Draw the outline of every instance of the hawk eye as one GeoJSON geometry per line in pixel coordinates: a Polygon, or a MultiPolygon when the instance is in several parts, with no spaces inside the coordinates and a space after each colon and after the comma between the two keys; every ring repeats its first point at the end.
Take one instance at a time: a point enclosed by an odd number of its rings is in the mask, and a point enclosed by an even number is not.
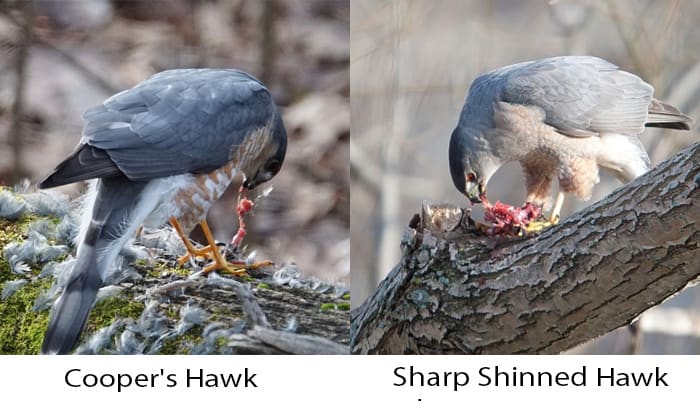
{"type": "Polygon", "coordinates": [[[476,179],[476,177],[474,173],[471,172],[466,175],[467,182],[474,182],[476,179]]]}
{"type": "Polygon", "coordinates": [[[268,171],[275,172],[275,173],[280,170],[281,164],[278,159],[273,159],[267,162],[265,169],[268,171]]]}

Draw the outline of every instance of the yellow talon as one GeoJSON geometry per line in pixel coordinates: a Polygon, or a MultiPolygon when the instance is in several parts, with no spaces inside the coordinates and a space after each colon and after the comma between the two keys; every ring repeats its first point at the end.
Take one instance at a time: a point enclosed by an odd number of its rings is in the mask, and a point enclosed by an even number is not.
{"type": "Polygon", "coordinates": [[[224,262],[224,265],[220,265],[215,261],[204,267],[202,271],[204,273],[208,273],[215,270],[222,270],[227,272],[232,275],[241,276],[245,275],[249,269],[255,269],[263,267],[272,265],[274,263],[270,260],[266,260],[259,262],[257,262],[250,264],[234,262],[235,263],[224,262]]]}
{"type": "Polygon", "coordinates": [[[187,250],[186,254],[178,258],[177,262],[179,266],[197,257],[203,257],[214,261],[203,268],[203,273],[208,273],[215,270],[223,270],[233,275],[240,276],[245,275],[248,269],[254,269],[275,264],[269,260],[265,260],[248,264],[244,262],[227,262],[219,250],[209,227],[206,221],[199,222],[208,244],[201,248],[195,248],[189,240],[184,234],[178,222],[175,218],[171,218],[170,222],[173,227],[184,243],[187,250]]]}
{"type": "Polygon", "coordinates": [[[540,221],[532,221],[522,230],[525,232],[520,235],[526,235],[526,234],[538,232],[550,227],[556,223],[552,218],[548,220],[540,221]]]}

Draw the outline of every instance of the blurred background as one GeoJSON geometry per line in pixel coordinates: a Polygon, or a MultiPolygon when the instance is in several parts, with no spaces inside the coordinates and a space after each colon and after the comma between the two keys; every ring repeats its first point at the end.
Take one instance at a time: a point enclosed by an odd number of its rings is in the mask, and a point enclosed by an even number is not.
{"type": "MultiPolygon", "coordinates": [[[[117,92],[130,87],[157,72],[173,68],[202,67],[238,68],[254,74],[270,89],[282,112],[289,139],[287,157],[280,173],[264,187],[275,187],[269,197],[260,201],[248,220],[248,250],[257,249],[258,259],[269,258],[280,264],[294,261],[303,272],[328,281],[348,283],[350,266],[349,221],[349,0],[174,0],[164,1],[78,0],[36,0],[32,1],[0,1],[0,185],[12,186],[25,177],[37,183],[78,144],[82,128],[81,113],[117,92]]],[[[226,194],[211,211],[208,218],[218,240],[228,242],[237,229],[236,199],[239,182],[234,182],[226,194]]],[[[79,185],[61,188],[75,196],[84,189],[79,185]]],[[[193,232],[193,238],[202,241],[201,233],[193,232]]]]}
{"type": "MultiPolygon", "coordinates": [[[[700,28],[700,1],[609,0],[561,0],[557,1],[401,0],[389,1],[353,0],[351,10],[351,114],[352,118],[351,159],[351,218],[352,296],[353,306],[359,306],[400,258],[400,237],[411,216],[419,211],[421,202],[449,202],[468,207],[468,201],[454,188],[449,174],[447,156],[448,143],[472,80],[480,74],[504,65],[558,55],[592,55],[606,59],[640,76],[656,88],[655,96],[672,104],[700,121],[700,28]]],[[[642,315],[641,325],[643,333],[640,353],[700,353],[700,289],[691,288],[642,315]]],[[[700,139],[697,128],[689,133],[648,128],[642,138],[654,165],[700,139]]],[[[519,165],[506,165],[489,181],[489,199],[521,205],[526,195],[519,165]]],[[[623,353],[629,351],[628,329],[623,328],[573,351],[587,353],[623,353]]],[[[621,184],[609,176],[603,176],[590,202],[567,200],[562,218],[605,196],[621,184]]],[[[481,208],[474,209],[478,219],[481,208]]]]}

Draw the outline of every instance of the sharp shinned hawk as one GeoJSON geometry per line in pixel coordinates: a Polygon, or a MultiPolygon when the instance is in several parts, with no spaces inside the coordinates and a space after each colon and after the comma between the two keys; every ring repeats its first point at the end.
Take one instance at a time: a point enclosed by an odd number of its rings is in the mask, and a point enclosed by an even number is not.
{"type": "MultiPolygon", "coordinates": [[[[693,121],[673,106],[653,98],[653,87],[638,77],[602,59],[588,56],[562,56],[521,63],[500,68],[479,76],[472,85],[449,144],[449,166],[454,185],[474,203],[486,201],[486,185],[496,170],[507,162],[518,161],[524,171],[528,203],[543,206],[549,203],[552,180],[558,179],[559,191],[550,222],[556,222],[563,200],[563,193],[572,193],[583,199],[590,198],[594,185],[599,182],[599,166],[609,171],[623,182],[630,181],[650,170],[650,160],[638,137],[646,126],[688,130],[693,121]]],[[[524,208],[518,212],[529,212],[524,208]]]]}

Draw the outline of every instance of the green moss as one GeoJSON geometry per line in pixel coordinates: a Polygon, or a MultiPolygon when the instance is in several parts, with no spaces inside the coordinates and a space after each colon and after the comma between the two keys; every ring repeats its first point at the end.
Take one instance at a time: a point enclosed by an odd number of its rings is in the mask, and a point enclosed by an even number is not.
{"type": "Polygon", "coordinates": [[[180,318],[179,313],[178,306],[176,305],[172,305],[172,307],[167,307],[165,310],[165,316],[173,320],[177,320],[180,318]]]}
{"type": "Polygon", "coordinates": [[[96,303],[90,314],[86,328],[85,333],[92,333],[101,328],[110,325],[118,318],[124,318],[129,317],[137,320],[146,306],[142,303],[138,302],[127,296],[117,296],[101,300],[100,302],[96,303]]]}
{"type": "Polygon", "coordinates": [[[220,338],[219,336],[215,342],[217,349],[220,349],[228,346],[229,340],[227,336],[221,336],[220,338]]]}
{"type": "MultiPolygon", "coordinates": [[[[32,222],[46,218],[28,214],[23,216],[16,220],[11,220],[0,218],[0,282],[3,282],[19,278],[19,276],[12,273],[9,263],[5,260],[3,250],[6,245],[12,242],[21,242],[26,240],[29,226],[32,222]]],[[[29,266],[36,270],[40,270],[42,266],[29,266]]],[[[61,257],[55,261],[62,261],[66,257],[61,257]]],[[[53,241],[48,242],[55,245],[53,241]]]]}
{"type": "Polygon", "coordinates": [[[335,310],[336,308],[336,304],[332,303],[323,303],[320,308],[322,311],[335,310]]]}
{"type": "Polygon", "coordinates": [[[36,279],[22,287],[10,297],[0,302],[0,354],[38,354],[48,322],[48,310],[36,313],[33,309],[34,303],[39,294],[47,290],[51,284],[50,279],[36,279]]]}
{"type": "Polygon", "coordinates": [[[346,300],[350,300],[350,293],[348,293],[344,294],[341,298],[341,299],[346,300]]]}
{"type": "Polygon", "coordinates": [[[270,289],[270,288],[269,284],[265,283],[262,283],[262,282],[257,285],[257,288],[262,289],[270,289]]]}
{"type": "Polygon", "coordinates": [[[145,272],[148,277],[153,278],[160,278],[167,275],[171,275],[175,276],[186,277],[190,275],[192,271],[182,266],[177,266],[173,267],[171,264],[164,262],[158,262],[151,266],[149,266],[145,260],[138,260],[134,263],[139,267],[143,267],[145,272]]]}
{"type": "MultiPolygon", "coordinates": [[[[48,310],[36,313],[33,309],[35,300],[51,286],[51,280],[47,278],[40,279],[29,275],[22,276],[13,273],[2,251],[6,245],[12,242],[20,242],[26,239],[29,224],[41,218],[36,216],[27,214],[16,220],[0,218],[0,289],[7,281],[24,278],[30,281],[5,300],[0,300],[0,354],[35,354],[39,352],[48,321],[48,310]]],[[[37,269],[42,266],[32,266],[37,269]]]]}
{"type": "Polygon", "coordinates": [[[180,336],[165,340],[159,353],[168,355],[175,354],[189,354],[191,350],[190,346],[199,344],[203,341],[202,328],[198,326],[195,326],[180,336]]]}
{"type": "Polygon", "coordinates": [[[337,305],[337,309],[339,310],[346,311],[350,310],[350,303],[342,302],[344,303],[338,303],[337,305]]]}

